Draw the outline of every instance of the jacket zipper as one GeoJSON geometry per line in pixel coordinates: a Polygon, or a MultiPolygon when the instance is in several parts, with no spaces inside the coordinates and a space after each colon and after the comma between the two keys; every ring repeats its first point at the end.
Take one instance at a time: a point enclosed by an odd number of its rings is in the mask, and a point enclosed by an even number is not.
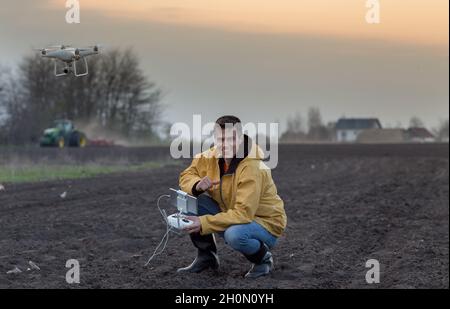
{"type": "MultiPolygon", "coordinates": [[[[222,182],[224,177],[227,176],[234,176],[234,174],[224,174],[220,179],[220,188],[219,186],[220,192],[220,196],[221,200],[225,207],[225,208],[229,209],[228,208],[225,202],[224,202],[222,190],[222,182]]],[[[232,184],[233,182],[233,178],[235,177],[232,177],[232,184]]]]}

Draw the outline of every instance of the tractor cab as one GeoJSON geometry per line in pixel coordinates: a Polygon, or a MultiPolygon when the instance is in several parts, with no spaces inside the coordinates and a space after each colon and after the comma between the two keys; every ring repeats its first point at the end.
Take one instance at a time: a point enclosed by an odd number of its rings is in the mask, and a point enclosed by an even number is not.
{"type": "Polygon", "coordinates": [[[71,121],[67,120],[57,120],[55,121],[54,122],[54,127],[63,132],[72,132],[75,128],[75,127],[71,121]]]}

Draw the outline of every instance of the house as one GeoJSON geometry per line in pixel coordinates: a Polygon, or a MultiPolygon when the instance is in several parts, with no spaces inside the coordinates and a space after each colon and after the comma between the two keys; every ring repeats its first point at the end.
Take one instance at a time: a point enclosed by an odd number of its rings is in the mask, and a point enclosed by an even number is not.
{"type": "Polygon", "coordinates": [[[356,142],[358,137],[360,133],[366,130],[375,129],[381,129],[382,127],[380,122],[377,118],[340,118],[336,124],[336,138],[338,142],[356,142]]]}
{"type": "Polygon", "coordinates": [[[424,143],[429,142],[433,142],[435,141],[435,137],[430,131],[425,128],[417,127],[413,127],[406,130],[408,139],[408,141],[413,142],[424,143]]]}
{"type": "Polygon", "coordinates": [[[403,143],[407,141],[407,135],[406,130],[397,128],[389,128],[387,129],[371,129],[365,130],[360,133],[357,138],[357,143],[403,143]]]}

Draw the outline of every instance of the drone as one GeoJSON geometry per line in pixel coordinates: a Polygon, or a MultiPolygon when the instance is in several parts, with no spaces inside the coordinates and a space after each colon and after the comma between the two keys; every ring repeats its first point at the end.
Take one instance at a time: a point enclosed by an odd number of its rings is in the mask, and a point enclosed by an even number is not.
{"type": "Polygon", "coordinates": [[[51,46],[44,48],[37,49],[40,53],[42,57],[54,59],[54,73],[57,77],[66,75],[70,73],[73,73],[75,77],[79,77],[83,76],[88,75],[88,64],[86,58],[88,56],[95,55],[99,53],[99,45],[79,48],[73,47],[69,45],[57,45],[55,46],[51,46]],[[77,61],[83,61],[85,69],[81,74],[77,68],[77,61]],[[58,71],[58,62],[60,61],[64,63],[64,67],[62,71],[58,71]]]}

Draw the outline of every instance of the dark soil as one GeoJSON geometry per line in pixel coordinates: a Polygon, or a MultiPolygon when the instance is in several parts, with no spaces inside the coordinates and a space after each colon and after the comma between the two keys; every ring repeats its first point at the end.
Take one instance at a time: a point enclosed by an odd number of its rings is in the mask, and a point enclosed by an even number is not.
{"type": "MultiPolygon", "coordinates": [[[[284,200],[288,218],[288,228],[274,250],[275,270],[270,276],[256,280],[242,279],[250,265],[244,257],[230,249],[219,238],[220,269],[218,273],[210,271],[194,275],[177,275],[176,268],[190,264],[196,253],[187,236],[172,235],[166,250],[147,267],[143,266],[164,234],[165,226],[156,208],[156,199],[170,187],[176,187],[179,173],[189,161],[149,171],[109,175],[88,179],[57,181],[26,184],[3,184],[7,190],[0,192],[0,288],[277,288],[449,288],[449,149],[448,145],[280,145],[279,164],[273,173],[280,195],[284,200]],[[65,266],[67,259],[78,259],[81,266],[81,284],[69,286],[65,280],[67,270],[65,266]],[[377,259],[381,266],[381,283],[369,285],[365,280],[367,259],[377,259]],[[5,274],[16,265],[24,272],[17,274],[5,274]],[[30,260],[42,269],[26,271],[30,260]],[[64,192],[68,193],[64,199],[59,196],[64,192]]],[[[168,149],[158,148],[129,149],[125,148],[64,150],[63,157],[74,162],[91,161],[97,154],[100,159],[122,157],[131,162],[149,160],[166,156],[168,149]]],[[[33,162],[45,158],[56,160],[62,155],[57,149],[41,149],[37,151],[26,151],[21,157],[33,162]]],[[[3,153],[3,158],[14,156],[20,149],[3,153]]]]}

